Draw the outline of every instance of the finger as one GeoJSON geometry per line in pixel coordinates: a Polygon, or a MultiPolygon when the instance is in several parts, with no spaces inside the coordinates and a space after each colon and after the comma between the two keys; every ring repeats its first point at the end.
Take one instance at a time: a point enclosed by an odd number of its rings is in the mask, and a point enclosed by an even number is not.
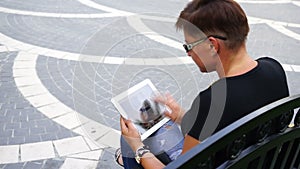
{"type": "Polygon", "coordinates": [[[164,108],[163,112],[165,113],[163,114],[171,114],[172,112],[172,110],[169,106],[165,105],[164,108]]]}
{"type": "Polygon", "coordinates": [[[126,128],[130,129],[133,125],[134,126],[132,122],[131,121],[131,120],[123,118],[122,119],[126,127],[126,128]]]}
{"type": "Polygon", "coordinates": [[[166,117],[171,118],[172,118],[172,116],[170,112],[166,111],[165,110],[164,114],[166,117]]]}
{"type": "Polygon", "coordinates": [[[168,92],[165,94],[167,98],[173,98],[171,94],[168,92]]]}
{"type": "Polygon", "coordinates": [[[122,134],[129,132],[128,131],[128,127],[126,125],[123,117],[121,117],[120,120],[120,125],[122,134]]]}
{"type": "Polygon", "coordinates": [[[166,105],[168,106],[172,106],[173,103],[176,102],[174,98],[170,95],[165,96],[167,97],[167,100],[166,105]]]}
{"type": "Polygon", "coordinates": [[[124,121],[127,126],[128,130],[135,129],[135,127],[133,123],[132,122],[132,121],[124,119],[124,121]]]}
{"type": "Polygon", "coordinates": [[[166,104],[166,98],[164,96],[160,95],[156,96],[153,98],[153,100],[162,104],[166,104]]]}

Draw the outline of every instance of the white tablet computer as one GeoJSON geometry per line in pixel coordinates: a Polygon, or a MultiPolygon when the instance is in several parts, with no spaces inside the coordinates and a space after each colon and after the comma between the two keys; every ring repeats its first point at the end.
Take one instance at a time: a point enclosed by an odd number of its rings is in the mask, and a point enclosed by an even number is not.
{"type": "Polygon", "coordinates": [[[147,138],[164,124],[170,120],[169,118],[165,117],[163,112],[166,110],[166,106],[158,103],[153,100],[153,97],[158,94],[158,91],[151,81],[148,79],[146,79],[111,99],[112,102],[121,115],[126,119],[130,119],[135,125],[141,134],[141,139],[143,140],[147,138]]]}

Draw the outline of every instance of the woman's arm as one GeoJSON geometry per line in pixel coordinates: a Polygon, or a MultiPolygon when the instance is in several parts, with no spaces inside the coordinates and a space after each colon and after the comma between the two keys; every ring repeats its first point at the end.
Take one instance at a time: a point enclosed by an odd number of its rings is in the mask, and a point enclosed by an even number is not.
{"type": "Polygon", "coordinates": [[[184,143],[182,153],[180,154],[184,154],[185,153],[192,148],[201,143],[200,142],[200,141],[192,137],[187,134],[184,139],[184,143]]]}
{"type": "MultiPolygon", "coordinates": [[[[136,150],[144,145],[140,137],[140,135],[132,122],[121,117],[120,119],[121,131],[124,138],[130,146],[133,151],[136,152],[136,150]]],[[[163,163],[159,160],[150,152],[144,154],[140,160],[140,164],[146,169],[152,169],[163,168],[165,167],[163,163]]],[[[187,152],[189,150],[201,142],[188,135],[186,135],[184,140],[183,153],[187,152]]]]}
{"type": "MultiPolygon", "coordinates": [[[[130,120],[127,120],[122,117],[120,119],[121,130],[123,137],[127,142],[130,146],[133,151],[136,152],[136,150],[144,145],[141,139],[140,135],[134,125],[130,120]]],[[[140,160],[140,164],[146,169],[150,168],[148,169],[154,168],[152,169],[160,168],[164,168],[164,164],[159,160],[150,152],[148,152],[142,156],[140,160]]]]}

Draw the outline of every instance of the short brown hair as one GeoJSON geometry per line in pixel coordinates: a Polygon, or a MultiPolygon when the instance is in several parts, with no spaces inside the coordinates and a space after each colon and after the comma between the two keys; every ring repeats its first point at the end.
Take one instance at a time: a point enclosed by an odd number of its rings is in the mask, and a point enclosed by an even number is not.
{"type": "Polygon", "coordinates": [[[249,31],[249,27],[246,15],[245,13],[238,3],[233,0],[194,0],[188,4],[180,14],[176,24],[177,29],[184,29],[184,31],[189,31],[185,29],[186,23],[189,22],[194,25],[202,31],[207,36],[213,34],[220,34],[226,36],[227,39],[225,43],[229,49],[235,49],[240,47],[245,41],[247,37],[249,31]]]}

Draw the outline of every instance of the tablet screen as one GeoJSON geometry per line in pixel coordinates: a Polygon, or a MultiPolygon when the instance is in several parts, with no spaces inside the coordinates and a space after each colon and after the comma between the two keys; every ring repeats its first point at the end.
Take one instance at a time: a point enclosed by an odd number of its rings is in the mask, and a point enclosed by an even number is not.
{"type": "Polygon", "coordinates": [[[164,117],[163,113],[165,110],[165,106],[154,101],[153,99],[158,93],[158,91],[150,80],[148,79],[141,82],[118,95],[112,98],[112,102],[116,108],[124,118],[129,119],[134,123],[136,127],[140,132],[142,136],[142,140],[150,135],[165,123],[170,120],[168,118],[164,117]]]}

